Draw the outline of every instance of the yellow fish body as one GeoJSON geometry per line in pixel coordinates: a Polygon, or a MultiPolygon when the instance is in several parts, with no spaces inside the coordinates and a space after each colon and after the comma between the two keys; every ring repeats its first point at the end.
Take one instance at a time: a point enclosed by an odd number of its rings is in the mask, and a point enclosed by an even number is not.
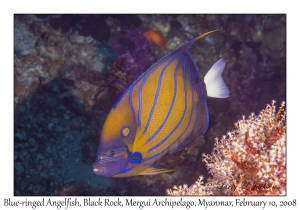
{"type": "Polygon", "coordinates": [[[157,169],[150,166],[167,153],[174,153],[190,145],[206,132],[208,126],[209,118],[206,96],[224,98],[229,96],[229,91],[221,76],[225,66],[225,62],[222,58],[216,63],[213,66],[204,78],[204,83],[200,81],[199,73],[195,64],[191,56],[187,50],[189,46],[199,39],[215,31],[210,31],[186,43],[163,57],[154,64],[133,82],[131,86],[125,91],[112,108],[106,120],[102,130],[100,142],[97,152],[97,157],[93,170],[96,175],[119,177],[125,177],[137,175],[152,175],[171,171],[173,170],[157,169]]]}

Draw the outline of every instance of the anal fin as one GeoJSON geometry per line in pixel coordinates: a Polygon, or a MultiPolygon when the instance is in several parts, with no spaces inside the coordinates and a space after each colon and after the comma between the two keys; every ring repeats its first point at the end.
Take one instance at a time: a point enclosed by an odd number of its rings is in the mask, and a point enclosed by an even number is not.
{"type": "Polygon", "coordinates": [[[168,169],[160,169],[152,167],[149,167],[143,171],[138,174],[141,175],[155,175],[164,173],[173,172],[176,170],[168,169]]]}

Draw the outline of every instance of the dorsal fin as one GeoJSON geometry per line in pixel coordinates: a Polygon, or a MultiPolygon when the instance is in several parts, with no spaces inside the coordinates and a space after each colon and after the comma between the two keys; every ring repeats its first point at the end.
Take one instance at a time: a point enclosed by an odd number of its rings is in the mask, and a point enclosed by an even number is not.
{"type": "MultiPolygon", "coordinates": [[[[179,51],[184,51],[188,49],[193,43],[209,34],[215,32],[219,30],[217,29],[215,30],[211,30],[213,31],[206,32],[199,36],[187,42],[181,46],[174,50],[169,53],[173,53],[174,53],[174,54],[178,52],[179,51]]],[[[168,52],[168,54],[164,56],[164,57],[168,55],[169,54],[168,52]]]]}

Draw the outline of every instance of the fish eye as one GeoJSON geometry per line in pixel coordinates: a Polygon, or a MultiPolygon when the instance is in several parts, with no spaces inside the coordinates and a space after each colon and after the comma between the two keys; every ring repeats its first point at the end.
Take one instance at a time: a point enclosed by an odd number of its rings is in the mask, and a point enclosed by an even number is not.
{"type": "Polygon", "coordinates": [[[108,156],[111,157],[113,157],[115,153],[113,152],[115,151],[111,150],[108,152],[108,156]]]}

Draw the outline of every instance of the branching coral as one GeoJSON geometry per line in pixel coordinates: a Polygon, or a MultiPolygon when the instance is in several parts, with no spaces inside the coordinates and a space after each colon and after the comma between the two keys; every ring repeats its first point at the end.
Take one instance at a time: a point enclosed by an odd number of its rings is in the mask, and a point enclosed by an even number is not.
{"type": "Polygon", "coordinates": [[[202,175],[197,182],[189,187],[187,185],[179,186],[174,186],[174,190],[166,189],[167,195],[244,195],[285,195],[286,191],[286,132],[284,102],[282,102],[277,112],[275,110],[275,101],[272,101],[272,105],[268,105],[257,117],[253,112],[246,120],[243,115],[243,119],[235,123],[236,130],[229,132],[220,139],[217,138],[212,153],[207,155],[203,153],[203,160],[208,168],[209,172],[212,176],[204,185],[202,175]]]}

